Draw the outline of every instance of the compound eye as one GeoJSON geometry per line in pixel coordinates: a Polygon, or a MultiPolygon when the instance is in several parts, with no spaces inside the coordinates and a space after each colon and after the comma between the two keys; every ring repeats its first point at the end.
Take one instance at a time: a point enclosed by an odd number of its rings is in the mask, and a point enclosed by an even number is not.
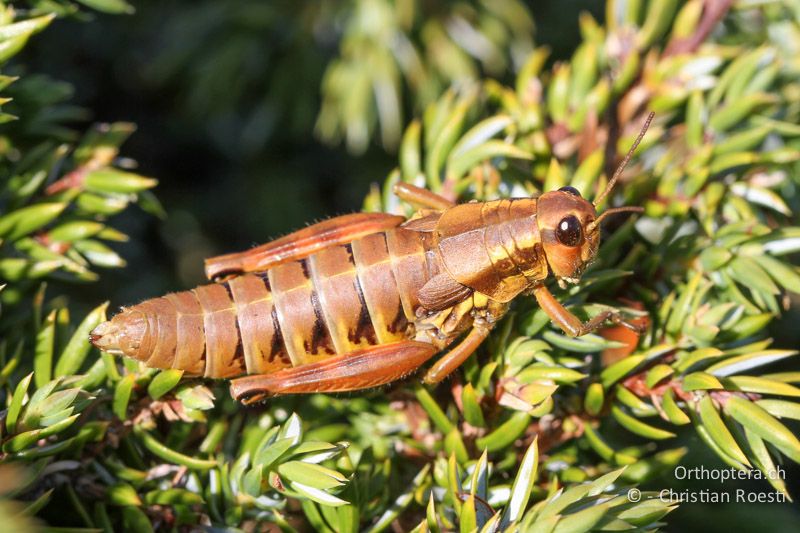
{"type": "Polygon", "coordinates": [[[563,245],[571,247],[578,245],[582,240],[582,227],[577,217],[570,215],[560,221],[556,229],[556,238],[563,245]]]}
{"type": "Polygon", "coordinates": [[[580,197],[581,197],[581,195],[579,191],[575,188],[571,186],[565,186],[558,189],[559,191],[566,192],[575,196],[580,197]]]}

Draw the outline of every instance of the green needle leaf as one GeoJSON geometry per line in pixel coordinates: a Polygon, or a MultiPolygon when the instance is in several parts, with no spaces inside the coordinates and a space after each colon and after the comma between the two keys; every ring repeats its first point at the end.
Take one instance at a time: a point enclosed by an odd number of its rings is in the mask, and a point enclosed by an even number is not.
{"type": "Polygon", "coordinates": [[[773,444],[795,462],[800,462],[800,441],[790,430],[757,404],[743,398],[735,396],[729,398],[725,406],[725,410],[732,418],[763,439],[773,444]]]}
{"type": "Polygon", "coordinates": [[[751,466],[746,456],[736,441],[720,415],[710,396],[706,395],[698,403],[700,418],[703,426],[706,430],[711,438],[723,452],[737,461],[747,466],[751,466]]]}

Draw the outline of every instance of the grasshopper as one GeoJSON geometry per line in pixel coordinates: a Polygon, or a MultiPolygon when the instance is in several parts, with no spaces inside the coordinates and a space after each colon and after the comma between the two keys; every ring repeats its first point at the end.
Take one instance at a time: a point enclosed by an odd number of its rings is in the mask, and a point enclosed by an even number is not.
{"type": "Polygon", "coordinates": [[[569,185],[534,198],[517,198],[456,204],[430,191],[403,182],[394,191],[403,200],[420,208],[411,218],[382,213],[357,213],[329,219],[250,250],[206,259],[206,273],[214,283],[152,299],[125,309],[91,333],[91,342],[104,351],[136,358],[151,367],[183,369],[187,374],[216,378],[232,378],[231,395],[245,404],[280,394],[351,391],[376,387],[410,375],[441,351],[448,350],[424,374],[425,383],[438,383],[462,364],[477,348],[507,311],[511,301],[522,295],[533,295],[544,312],[570,336],[585,335],[609,320],[637,330],[617,312],[606,310],[583,323],[563,306],[546,287],[545,280],[552,275],[561,286],[576,282],[598,252],[601,222],[612,213],[643,211],[638,207],[618,207],[598,214],[596,208],[611,191],[654,118],[651,112],[635,142],[594,204],[569,185]]]}

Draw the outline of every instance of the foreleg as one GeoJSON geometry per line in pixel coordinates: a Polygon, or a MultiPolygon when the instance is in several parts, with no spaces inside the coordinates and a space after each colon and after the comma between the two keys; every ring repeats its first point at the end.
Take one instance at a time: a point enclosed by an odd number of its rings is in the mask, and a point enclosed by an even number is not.
{"type": "Polygon", "coordinates": [[[607,310],[600,313],[584,323],[561,304],[543,284],[533,288],[533,293],[539,305],[551,319],[557,325],[567,334],[574,337],[582,336],[599,328],[607,320],[626,327],[641,334],[642,327],[626,321],[619,312],[607,310]]]}

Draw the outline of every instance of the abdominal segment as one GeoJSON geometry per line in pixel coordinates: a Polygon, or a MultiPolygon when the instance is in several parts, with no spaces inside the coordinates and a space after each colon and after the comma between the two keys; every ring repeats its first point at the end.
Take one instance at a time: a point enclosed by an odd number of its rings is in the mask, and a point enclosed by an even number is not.
{"type": "Polygon", "coordinates": [[[414,311],[418,303],[416,293],[438,268],[426,255],[427,247],[418,233],[398,229],[369,235],[350,243],[328,247],[301,259],[280,264],[266,271],[239,275],[226,281],[152,299],[126,309],[92,331],[92,342],[105,351],[136,358],[155,368],[179,368],[190,374],[214,378],[228,378],[246,374],[266,374],[383,344],[414,338],[414,311]]]}

